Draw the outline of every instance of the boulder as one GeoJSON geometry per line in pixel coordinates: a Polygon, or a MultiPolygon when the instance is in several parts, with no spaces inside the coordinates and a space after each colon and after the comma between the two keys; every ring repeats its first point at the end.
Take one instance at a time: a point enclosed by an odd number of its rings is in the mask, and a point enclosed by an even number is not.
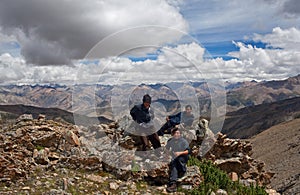
{"type": "Polygon", "coordinates": [[[33,118],[32,114],[22,114],[24,115],[20,115],[16,120],[17,123],[23,121],[29,121],[33,120],[33,118]]]}
{"type": "Polygon", "coordinates": [[[64,133],[64,135],[63,135],[66,141],[70,144],[76,146],[80,146],[80,142],[78,137],[74,132],[70,130],[66,130],[64,133]]]}
{"type": "Polygon", "coordinates": [[[33,153],[33,158],[34,160],[37,164],[46,165],[51,161],[48,159],[49,149],[47,148],[43,149],[42,149],[38,151],[36,148],[33,153]]]}

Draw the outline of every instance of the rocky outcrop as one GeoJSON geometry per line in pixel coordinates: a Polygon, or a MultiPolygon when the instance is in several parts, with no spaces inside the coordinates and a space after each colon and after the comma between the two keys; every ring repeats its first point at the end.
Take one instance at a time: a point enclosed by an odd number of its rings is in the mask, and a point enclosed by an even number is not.
{"type": "Polygon", "coordinates": [[[246,184],[256,183],[259,185],[266,185],[270,184],[270,180],[274,174],[270,172],[265,171],[264,168],[265,164],[252,158],[251,159],[252,151],[252,146],[249,141],[244,141],[236,139],[230,139],[221,133],[217,133],[217,138],[215,143],[211,149],[204,157],[209,160],[211,160],[220,168],[228,173],[234,174],[235,172],[240,180],[240,181],[246,184]]]}
{"type": "MultiPolygon", "coordinates": [[[[126,135],[125,130],[131,124],[119,122],[115,122],[108,124],[101,124],[88,127],[79,127],[65,122],[63,123],[50,120],[46,120],[46,116],[42,116],[35,120],[29,116],[20,116],[16,123],[1,129],[0,138],[0,182],[10,183],[30,178],[33,171],[38,169],[53,170],[62,170],[66,169],[105,172],[112,174],[118,180],[113,180],[110,178],[101,177],[92,174],[85,176],[90,180],[94,182],[98,180],[102,182],[109,182],[109,188],[114,191],[123,185],[128,186],[124,181],[133,182],[137,182],[146,181],[151,184],[166,184],[168,180],[169,170],[168,164],[171,158],[163,149],[147,151],[138,151],[138,144],[132,136],[126,135]]],[[[240,180],[246,184],[255,183],[262,185],[268,184],[273,174],[263,171],[264,164],[251,158],[252,149],[251,145],[247,142],[239,140],[228,139],[225,135],[219,134],[215,137],[208,127],[208,122],[203,119],[196,130],[188,130],[184,133],[191,141],[193,148],[193,155],[199,157],[199,152],[204,150],[200,147],[210,148],[206,154],[201,157],[211,160],[222,169],[229,173],[232,180],[240,180]],[[202,128],[206,130],[199,133],[202,128]]],[[[188,167],[187,175],[179,180],[185,189],[191,189],[199,185],[203,180],[198,167],[188,167]]],[[[66,188],[77,181],[70,182],[66,177],[62,179],[63,188],[66,188]]],[[[162,145],[165,145],[169,137],[166,134],[161,140],[162,145]]],[[[160,191],[164,191],[163,187],[160,191]]]]}
{"type": "MultiPolygon", "coordinates": [[[[0,177],[2,182],[13,182],[22,179],[29,178],[31,171],[38,166],[57,168],[61,168],[78,169],[90,171],[105,171],[115,175],[118,179],[139,181],[144,180],[151,182],[166,183],[168,179],[168,164],[170,160],[169,155],[163,155],[162,149],[156,153],[153,151],[137,151],[136,144],[132,138],[123,136],[123,131],[117,123],[94,125],[87,128],[45,119],[45,117],[41,117],[34,119],[30,116],[19,116],[19,120],[8,128],[1,130],[0,139],[0,151],[1,155],[0,160],[0,177]]],[[[200,181],[200,175],[198,172],[188,171],[192,178],[198,178],[200,181]]],[[[196,179],[186,179],[184,183],[195,183],[196,179]]]]}
{"type": "Polygon", "coordinates": [[[0,150],[1,156],[0,171],[1,169],[0,177],[2,181],[13,181],[22,178],[27,178],[29,173],[37,164],[50,166],[56,164],[60,160],[64,158],[69,158],[74,154],[82,154],[80,146],[80,142],[78,136],[78,127],[68,124],[59,123],[54,121],[50,121],[33,119],[31,115],[23,115],[18,118],[15,124],[1,130],[0,139],[0,150]]]}

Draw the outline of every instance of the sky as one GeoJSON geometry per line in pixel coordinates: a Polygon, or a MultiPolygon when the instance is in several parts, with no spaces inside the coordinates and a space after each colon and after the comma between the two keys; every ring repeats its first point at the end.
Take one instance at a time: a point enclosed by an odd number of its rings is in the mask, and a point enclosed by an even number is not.
{"type": "Polygon", "coordinates": [[[246,1],[232,0],[213,0],[209,1],[197,0],[83,0],[0,0],[0,84],[45,84],[54,83],[61,84],[84,83],[118,84],[129,83],[160,83],[176,81],[187,81],[220,80],[234,82],[255,80],[259,81],[284,79],[300,74],[300,0],[250,0],[246,1]]]}

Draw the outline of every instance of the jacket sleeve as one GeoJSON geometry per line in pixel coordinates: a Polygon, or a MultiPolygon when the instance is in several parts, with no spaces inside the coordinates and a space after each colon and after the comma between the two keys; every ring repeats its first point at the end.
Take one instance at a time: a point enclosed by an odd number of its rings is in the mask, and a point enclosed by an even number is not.
{"type": "Polygon", "coordinates": [[[170,122],[177,125],[178,124],[180,124],[181,120],[181,112],[178,113],[174,115],[171,115],[169,116],[170,122]]]}
{"type": "Polygon", "coordinates": [[[154,113],[153,109],[150,109],[150,114],[151,120],[153,120],[155,116],[154,113]]]}
{"type": "Polygon", "coordinates": [[[137,106],[135,106],[130,110],[130,114],[133,120],[136,121],[137,120],[136,116],[137,118],[136,114],[137,110],[137,106]]]}
{"type": "Polygon", "coordinates": [[[172,138],[171,138],[167,140],[167,143],[165,147],[167,150],[170,150],[171,146],[170,147],[171,143],[172,138]]]}
{"type": "Polygon", "coordinates": [[[189,146],[189,144],[184,138],[182,141],[182,148],[184,148],[184,150],[182,151],[188,150],[188,154],[191,154],[191,150],[189,146]]]}

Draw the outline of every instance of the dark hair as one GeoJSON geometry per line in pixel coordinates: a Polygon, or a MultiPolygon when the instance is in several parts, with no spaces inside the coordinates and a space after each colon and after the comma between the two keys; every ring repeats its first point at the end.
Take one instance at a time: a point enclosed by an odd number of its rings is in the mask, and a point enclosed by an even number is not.
{"type": "Polygon", "coordinates": [[[191,105],[187,105],[186,104],[185,109],[190,108],[192,111],[192,106],[191,105]]]}
{"type": "Polygon", "coordinates": [[[151,103],[151,96],[149,94],[145,94],[147,95],[144,95],[142,100],[144,104],[146,101],[147,103],[151,103]]]}
{"type": "Polygon", "coordinates": [[[175,128],[171,129],[171,135],[174,135],[176,131],[180,131],[178,127],[173,127],[175,128]]]}

